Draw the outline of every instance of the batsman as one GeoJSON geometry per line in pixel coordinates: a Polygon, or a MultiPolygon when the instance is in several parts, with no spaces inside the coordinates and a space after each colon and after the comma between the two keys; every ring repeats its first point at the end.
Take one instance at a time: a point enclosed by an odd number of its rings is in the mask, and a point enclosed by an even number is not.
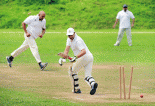
{"type": "Polygon", "coordinates": [[[73,64],[73,65],[69,67],[69,74],[72,80],[73,84],[73,93],[74,93],[78,94],[82,92],[81,91],[80,89],[78,80],[79,80],[78,76],[78,72],[83,66],[85,70],[85,78],[84,80],[88,83],[91,88],[90,93],[92,95],[94,95],[98,86],[98,85],[95,81],[91,74],[92,70],[93,60],[93,56],[91,52],[89,50],[85,43],[82,39],[82,38],[78,36],[75,32],[73,28],[69,28],[67,29],[67,33],[66,35],[68,36],[66,44],[66,47],[64,53],[65,54],[63,58],[67,58],[68,56],[68,55],[70,48],[71,48],[74,54],[74,57],[69,61],[74,63],[73,64]]]}

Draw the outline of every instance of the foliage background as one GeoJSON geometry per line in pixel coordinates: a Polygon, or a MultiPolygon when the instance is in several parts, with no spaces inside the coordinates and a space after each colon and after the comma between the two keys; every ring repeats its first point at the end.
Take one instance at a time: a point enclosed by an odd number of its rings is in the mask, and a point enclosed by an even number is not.
{"type": "MultiPolygon", "coordinates": [[[[3,29],[1,28],[22,29],[21,25],[22,21],[28,17],[28,13],[31,12],[31,15],[35,15],[39,13],[39,11],[44,10],[46,13],[47,29],[53,29],[51,30],[60,29],[67,29],[68,27],[72,27],[76,29],[111,29],[115,21],[117,13],[122,10],[123,3],[128,5],[128,10],[132,12],[134,14],[135,18],[135,24],[134,28],[137,29],[154,29],[155,27],[155,0],[130,0],[126,1],[122,0],[0,0],[0,28],[3,29]]],[[[116,28],[118,28],[118,23],[116,28]]]]}

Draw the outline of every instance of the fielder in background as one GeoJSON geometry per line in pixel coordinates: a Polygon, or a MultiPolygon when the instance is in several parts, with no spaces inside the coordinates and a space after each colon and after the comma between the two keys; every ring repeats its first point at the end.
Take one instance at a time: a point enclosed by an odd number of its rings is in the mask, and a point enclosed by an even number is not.
{"type": "Polygon", "coordinates": [[[114,29],[117,23],[119,19],[120,20],[119,29],[117,40],[115,44],[113,45],[115,46],[119,46],[122,39],[125,31],[126,31],[126,33],[129,47],[130,46],[132,46],[132,38],[131,31],[131,27],[133,27],[134,25],[135,18],[132,12],[131,12],[127,9],[127,5],[125,5],[127,4],[123,5],[123,10],[119,12],[118,12],[115,23],[113,26],[114,29]],[[132,22],[132,24],[130,27],[130,17],[133,21],[132,22]]]}
{"type": "Polygon", "coordinates": [[[23,28],[25,32],[24,34],[25,40],[21,46],[17,49],[11,53],[11,56],[6,57],[8,63],[11,68],[13,59],[21,53],[25,51],[26,49],[30,48],[31,51],[36,60],[39,65],[42,71],[45,67],[46,67],[48,63],[42,63],[40,57],[39,52],[38,54],[38,49],[37,45],[35,41],[35,39],[39,37],[42,38],[45,33],[46,27],[45,13],[44,11],[40,11],[38,15],[34,16],[30,16],[26,18],[22,24],[23,28]],[[26,25],[27,23],[28,27],[26,29],[26,25]]]}
{"type": "Polygon", "coordinates": [[[85,78],[84,80],[88,83],[91,88],[90,94],[93,95],[94,95],[98,86],[98,85],[95,81],[93,77],[91,76],[93,61],[93,56],[84,42],[81,37],[80,37],[75,33],[73,28],[68,28],[67,31],[67,37],[68,35],[66,46],[64,53],[65,54],[64,58],[68,58],[67,57],[71,46],[71,50],[72,49],[75,56],[70,61],[70,62],[74,62],[72,66],[69,67],[69,72],[71,79],[73,83],[74,90],[72,91],[75,93],[81,93],[81,89],[80,91],[78,80],[79,80],[78,76],[78,72],[83,66],[85,70],[85,78]]]}

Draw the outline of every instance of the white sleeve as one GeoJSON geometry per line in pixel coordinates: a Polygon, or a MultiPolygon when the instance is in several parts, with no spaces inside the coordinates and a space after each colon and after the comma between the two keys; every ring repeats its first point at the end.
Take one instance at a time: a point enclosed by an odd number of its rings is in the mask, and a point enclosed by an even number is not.
{"type": "Polygon", "coordinates": [[[67,38],[66,46],[71,46],[71,43],[69,38],[67,38]]]}
{"type": "Polygon", "coordinates": [[[135,18],[132,12],[131,11],[130,16],[132,19],[135,18]]]}
{"type": "Polygon", "coordinates": [[[34,20],[34,17],[32,16],[27,17],[24,21],[24,23],[29,24],[34,20]]]}
{"type": "Polygon", "coordinates": [[[120,13],[119,11],[116,17],[116,19],[120,19],[120,13]]]}
{"type": "Polygon", "coordinates": [[[77,48],[80,50],[85,49],[84,42],[80,41],[77,41],[77,48]]]}

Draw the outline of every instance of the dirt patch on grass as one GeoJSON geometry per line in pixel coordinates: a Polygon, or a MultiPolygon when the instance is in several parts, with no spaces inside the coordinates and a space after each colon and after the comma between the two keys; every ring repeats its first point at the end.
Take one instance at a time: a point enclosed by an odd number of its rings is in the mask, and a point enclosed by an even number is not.
{"type": "MultiPolygon", "coordinates": [[[[59,99],[69,101],[75,102],[96,103],[108,103],[115,102],[113,103],[130,102],[154,102],[155,95],[153,94],[147,93],[143,93],[144,97],[145,98],[140,98],[140,94],[142,94],[142,88],[139,86],[134,86],[137,84],[132,85],[131,99],[119,99],[119,75],[118,71],[120,66],[114,65],[94,65],[92,69],[96,72],[93,72],[93,76],[96,80],[98,82],[99,86],[95,95],[91,95],[89,94],[90,90],[90,87],[85,83],[84,78],[84,74],[83,72],[79,72],[79,79],[80,87],[82,91],[82,94],[76,94],[72,93],[71,83],[68,74],[68,68],[71,64],[68,63],[61,67],[57,64],[49,64],[45,71],[40,71],[40,70],[37,64],[33,64],[29,65],[25,64],[16,64],[11,68],[6,65],[8,64],[0,64],[0,81],[1,87],[11,88],[17,90],[32,92],[36,93],[40,93],[42,95],[46,95],[48,99],[49,98],[59,99]]],[[[126,85],[126,89],[130,88],[128,87],[130,86],[126,85]]],[[[128,96],[128,89],[127,92],[127,98],[128,96]]]]}

